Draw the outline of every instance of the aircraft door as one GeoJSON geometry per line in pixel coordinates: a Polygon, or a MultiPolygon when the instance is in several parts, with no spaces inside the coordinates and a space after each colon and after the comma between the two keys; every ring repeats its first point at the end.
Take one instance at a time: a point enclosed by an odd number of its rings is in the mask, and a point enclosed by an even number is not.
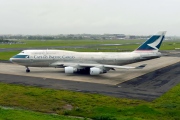
{"type": "Polygon", "coordinates": [[[32,57],[28,55],[27,57],[26,57],[29,62],[30,63],[34,62],[33,61],[33,58],[32,57]],[[28,59],[29,59],[30,60],[28,60],[28,59]]]}

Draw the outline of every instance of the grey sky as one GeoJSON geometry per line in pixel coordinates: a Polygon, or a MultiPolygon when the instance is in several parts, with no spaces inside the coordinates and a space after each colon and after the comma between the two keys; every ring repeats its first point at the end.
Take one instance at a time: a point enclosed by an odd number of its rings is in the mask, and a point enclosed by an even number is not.
{"type": "Polygon", "coordinates": [[[146,35],[153,34],[161,30],[166,30],[168,35],[176,35],[180,36],[180,0],[0,0],[0,34],[71,34],[69,33],[76,34],[87,33],[94,34],[115,33],[119,33],[141,35],[146,35]]]}

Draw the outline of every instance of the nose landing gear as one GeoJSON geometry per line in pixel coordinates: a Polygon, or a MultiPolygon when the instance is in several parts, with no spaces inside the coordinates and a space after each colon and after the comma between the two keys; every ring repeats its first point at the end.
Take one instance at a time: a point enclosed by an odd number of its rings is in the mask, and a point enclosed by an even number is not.
{"type": "Polygon", "coordinates": [[[30,70],[27,66],[26,69],[27,67],[26,72],[29,73],[30,71],[30,70]]]}

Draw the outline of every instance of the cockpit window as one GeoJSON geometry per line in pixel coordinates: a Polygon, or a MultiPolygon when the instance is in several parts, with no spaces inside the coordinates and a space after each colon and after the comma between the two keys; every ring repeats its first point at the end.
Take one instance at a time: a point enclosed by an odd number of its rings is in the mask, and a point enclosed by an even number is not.
{"type": "Polygon", "coordinates": [[[13,56],[13,58],[29,58],[29,56],[27,55],[17,55],[13,56]]]}

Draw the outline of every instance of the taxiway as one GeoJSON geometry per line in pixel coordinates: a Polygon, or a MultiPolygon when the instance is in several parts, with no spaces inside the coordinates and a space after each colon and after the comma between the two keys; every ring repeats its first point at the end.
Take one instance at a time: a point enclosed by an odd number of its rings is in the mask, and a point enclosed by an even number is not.
{"type": "Polygon", "coordinates": [[[158,97],[168,90],[173,86],[180,82],[180,57],[165,56],[160,58],[131,64],[128,65],[133,66],[137,66],[141,64],[147,64],[146,68],[139,70],[129,70],[119,69],[115,71],[111,71],[105,74],[102,74],[98,76],[94,76],[78,74],[73,74],[69,75],[65,74],[63,69],[55,68],[32,68],[30,73],[25,73],[25,67],[9,63],[0,63],[0,82],[25,85],[35,86],[47,88],[58,89],[66,89],[76,91],[88,92],[93,93],[98,93],[118,97],[132,98],[137,99],[152,100],[158,97]]]}
{"type": "Polygon", "coordinates": [[[26,68],[23,66],[18,65],[14,64],[4,63],[0,63],[0,68],[6,68],[4,69],[0,69],[0,73],[15,75],[26,76],[33,77],[37,77],[45,79],[49,78],[53,79],[62,80],[74,81],[85,82],[95,83],[104,84],[114,85],[119,84],[123,82],[143,75],[153,71],[170,65],[178,62],[179,61],[179,57],[161,57],[161,58],[150,60],[142,62],[134,63],[135,64],[130,64],[127,66],[138,66],[142,64],[147,64],[147,66],[145,68],[141,69],[116,69],[116,71],[109,71],[109,72],[105,74],[101,74],[97,76],[93,76],[81,74],[65,74],[63,68],[40,68],[30,67],[31,71],[32,72],[28,73],[25,72],[26,68]]]}

